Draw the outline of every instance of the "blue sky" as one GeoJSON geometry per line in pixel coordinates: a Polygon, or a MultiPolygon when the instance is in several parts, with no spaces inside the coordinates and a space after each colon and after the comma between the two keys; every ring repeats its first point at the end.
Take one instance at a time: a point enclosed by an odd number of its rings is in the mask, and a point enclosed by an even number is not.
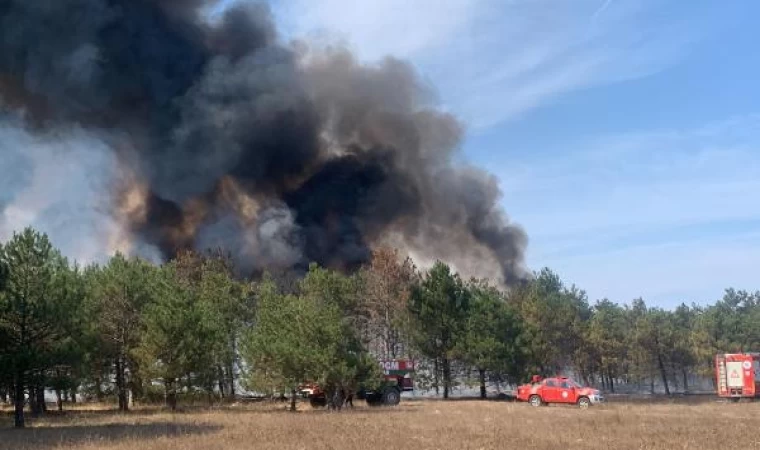
{"type": "Polygon", "coordinates": [[[759,289],[760,245],[760,60],[756,55],[760,34],[756,26],[760,1],[520,0],[272,0],[278,24],[288,37],[308,35],[344,40],[368,63],[389,53],[411,61],[438,91],[442,106],[460,116],[467,124],[468,134],[462,150],[467,159],[494,172],[502,182],[504,207],[513,220],[523,225],[530,235],[528,263],[533,270],[547,265],[587,291],[591,300],[607,297],[623,303],[640,296],[651,303],[671,307],[682,301],[704,303],[718,299],[726,287],[759,289]]]}

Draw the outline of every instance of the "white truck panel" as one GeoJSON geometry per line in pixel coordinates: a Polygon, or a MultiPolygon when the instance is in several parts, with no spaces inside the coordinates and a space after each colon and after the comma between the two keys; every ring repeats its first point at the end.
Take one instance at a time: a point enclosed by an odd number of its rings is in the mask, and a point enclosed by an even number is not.
{"type": "Polygon", "coordinates": [[[742,388],[744,385],[744,380],[742,362],[726,362],[726,372],[727,384],[729,388],[742,388]]]}

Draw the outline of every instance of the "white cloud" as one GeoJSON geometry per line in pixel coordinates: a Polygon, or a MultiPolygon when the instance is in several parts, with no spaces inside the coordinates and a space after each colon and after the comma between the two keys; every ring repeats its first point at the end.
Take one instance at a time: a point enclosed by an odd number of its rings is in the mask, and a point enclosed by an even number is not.
{"type": "Polygon", "coordinates": [[[276,10],[280,25],[295,35],[326,33],[345,38],[366,59],[377,59],[389,54],[401,57],[412,57],[430,49],[444,45],[456,35],[467,30],[477,9],[477,0],[416,0],[412,2],[404,0],[369,0],[357,1],[335,0],[282,0],[277,3],[276,10]]]}
{"type": "MultiPolygon", "coordinates": [[[[551,156],[544,159],[533,158],[517,162],[510,162],[509,167],[499,173],[502,185],[510,198],[509,210],[529,208],[537,195],[551,203],[551,210],[534,210],[542,218],[531,225],[532,234],[551,237],[567,235],[579,231],[595,231],[630,226],[679,226],[711,221],[760,218],[759,212],[747,207],[760,191],[760,161],[757,157],[760,134],[760,115],[711,124],[694,130],[632,133],[598,138],[584,142],[568,143],[562,152],[545,152],[551,156]],[[564,227],[555,227],[553,221],[565,218],[564,227]],[[574,201],[566,202],[568,195],[573,195],[574,201]]],[[[532,214],[522,214],[523,219],[533,223],[532,214]]]]}
{"type": "Polygon", "coordinates": [[[679,299],[710,300],[688,296],[709,294],[714,298],[720,296],[723,288],[733,286],[750,289],[756,281],[756,269],[760,264],[760,211],[755,207],[760,196],[760,116],[748,116],[710,124],[697,129],[633,133],[598,138],[585,142],[567,143],[563,156],[535,157],[510,166],[499,173],[505,192],[505,203],[512,216],[530,231],[529,263],[533,266],[548,266],[557,269],[567,278],[588,289],[592,298],[607,296],[617,300],[628,300],[639,295],[669,304],[679,299]]]}
{"type": "Polygon", "coordinates": [[[390,54],[411,59],[440,90],[443,101],[475,129],[491,126],[547,103],[563,93],[590,86],[645,76],[656,72],[677,61],[697,34],[698,27],[686,25],[689,20],[650,20],[662,3],[631,0],[608,1],[600,0],[418,0],[411,2],[399,0],[279,0],[275,9],[278,21],[290,35],[301,36],[319,31],[345,38],[363,58],[371,60],[390,54]]]}

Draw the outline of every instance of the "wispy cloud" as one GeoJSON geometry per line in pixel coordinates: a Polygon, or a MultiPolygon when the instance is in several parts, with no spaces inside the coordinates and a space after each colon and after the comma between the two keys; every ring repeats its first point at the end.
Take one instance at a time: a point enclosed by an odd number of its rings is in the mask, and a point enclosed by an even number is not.
{"type": "Polygon", "coordinates": [[[499,173],[505,192],[505,202],[512,215],[531,231],[530,262],[533,267],[549,265],[589,290],[593,297],[624,295],[633,291],[665,303],[678,300],[708,300],[687,295],[720,295],[723,288],[732,285],[749,288],[756,279],[753,267],[760,265],[760,212],[754,206],[760,196],[760,116],[745,116],[684,130],[667,130],[622,134],[566,144],[565,153],[513,162],[499,173]]]}
{"type": "Polygon", "coordinates": [[[678,60],[701,31],[699,26],[689,25],[685,12],[677,19],[653,19],[663,4],[655,1],[545,0],[419,0],[412,2],[397,0],[279,0],[275,9],[280,22],[294,37],[319,31],[346,39],[364,58],[372,60],[389,54],[412,59],[439,89],[443,101],[475,129],[491,126],[545,104],[563,93],[595,85],[645,76],[664,69],[678,60]]]}
{"type": "Polygon", "coordinates": [[[613,0],[604,0],[602,4],[592,15],[592,20],[596,20],[601,14],[603,14],[606,9],[611,5],[612,1],[613,0]]]}
{"type": "Polygon", "coordinates": [[[412,2],[404,0],[279,0],[273,3],[279,26],[292,37],[308,35],[312,37],[327,36],[341,38],[365,59],[375,60],[390,54],[404,58],[415,58],[425,53],[446,45],[462,33],[467,33],[468,29],[475,21],[479,2],[475,0],[416,0],[412,2]]]}
{"type": "Polygon", "coordinates": [[[725,288],[732,287],[739,289],[757,290],[757,268],[760,263],[760,233],[744,233],[735,235],[725,235],[664,244],[652,244],[618,249],[609,252],[571,257],[557,260],[552,267],[567,279],[577,283],[588,291],[593,301],[605,297],[621,302],[628,302],[641,295],[649,304],[672,308],[682,302],[704,304],[713,303],[721,297],[725,288]]]}

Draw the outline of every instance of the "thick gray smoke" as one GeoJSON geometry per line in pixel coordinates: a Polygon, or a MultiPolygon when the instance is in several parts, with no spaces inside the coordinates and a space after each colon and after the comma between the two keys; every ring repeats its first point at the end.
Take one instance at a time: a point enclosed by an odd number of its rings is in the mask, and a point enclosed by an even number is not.
{"type": "Polygon", "coordinates": [[[46,198],[31,224],[82,230],[70,217],[89,224],[88,232],[66,236],[71,247],[99,246],[105,252],[126,247],[141,254],[155,250],[165,257],[182,248],[222,247],[232,252],[245,272],[255,272],[271,267],[303,267],[312,261],[349,271],[367,260],[372,246],[389,242],[425,259],[444,258],[469,275],[496,277],[509,286],[526,276],[523,254],[527,239],[523,231],[510,223],[499,205],[500,194],[496,180],[483,171],[452,163],[463,133],[459,121],[435,108],[434,96],[408,64],[390,57],[373,66],[360,65],[346,49],[314,49],[303,43],[288,45],[280,42],[266,6],[247,2],[228,9],[220,21],[210,23],[201,11],[212,2],[197,0],[83,0],[49,1],[3,0],[0,6],[0,170],[6,190],[0,193],[0,232],[26,221],[6,219],[19,207],[19,194],[46,198]],[[46,193],[33,179],[59,177],[54,193],[46,193]],[[40,219],[51,208],[58,210],[53,222],[40,219]]]}

